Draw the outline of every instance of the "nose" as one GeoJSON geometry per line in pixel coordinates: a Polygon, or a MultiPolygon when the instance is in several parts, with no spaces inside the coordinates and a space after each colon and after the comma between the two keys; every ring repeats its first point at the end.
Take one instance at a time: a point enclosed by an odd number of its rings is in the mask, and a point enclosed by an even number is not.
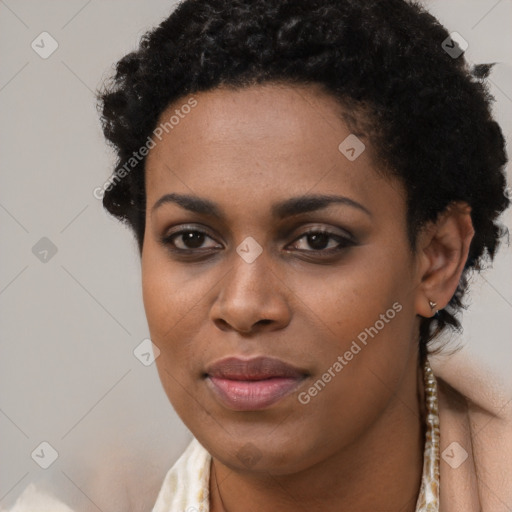
{"type": "Polygon", "coordinates": [[[251,263],[244,261],[237,253],[233,254],[233,267],[224,277],[221,282],[221,288],[211,308],[211,317],[216,326],[223,331],[234,331],[244,334],[250,334],[263,331],[271,331],[284,328],[290,321],[291,313],[286,295],[287,288],[283,281],[272,268],[264,251],[258,258],[251,263]]]}

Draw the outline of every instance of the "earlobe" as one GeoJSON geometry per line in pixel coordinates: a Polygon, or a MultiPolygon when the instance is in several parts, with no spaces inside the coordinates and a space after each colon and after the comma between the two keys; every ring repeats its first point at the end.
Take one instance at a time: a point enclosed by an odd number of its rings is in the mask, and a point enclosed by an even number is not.
{"type": "Polygon", "coordinates": [[[434,223],[430,224],[424,228],[418,240],[419,272],[419,285],[416,296],[416,311],[418,315],[425,317],[431,317],[446,306],[457,289],[468,255],[470,246],[474,233],[471,217],[471,208],[465,203],[451,203],[434,223]]]}
{"type": "Polygon", "coordinates": [[[434,315],[437,314],[438,310],[437,307],[437,303],[430,300],[429,299],[429,304],[430,308],[433,312],[434,315]]]}

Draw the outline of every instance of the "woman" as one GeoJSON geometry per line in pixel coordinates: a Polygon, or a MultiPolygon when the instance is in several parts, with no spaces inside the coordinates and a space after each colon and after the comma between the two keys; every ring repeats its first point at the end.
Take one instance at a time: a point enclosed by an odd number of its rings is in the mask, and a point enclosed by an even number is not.
{"type": "Polygon", "coordinates": [[[440,465],[438,406],[442,411],[440,431],[456,426],[462,397],[434,379],[427,358],[430,341],[447,326],[455,327],[468,272],[496,250],[499,232],[495,217],[506,207],[503,138],[489,111],[490,100],[482,81],[470,76],[463,57],[446,49],[459,46],[436,20],[415,4],[398,1],[184,1],[169,18],[144,38],[140,49],[120,60],[113,83],[102,95],[104,132],[118,152],[118,177],[103,197],[106,209],[132,226],[141,250],[144,302],[152,339],[160,354],[156,361],[163,386],[173,406],[196,439],[165,478],[154,512],[181,510],[239,511],[266,510],[438,510],[439,478],[442,510],[496,510],[497,496],[511,502],[510,481],[501,485],[476,475],[503,471],[496,461],[484,467],[461,425],[446,456],[469,460],[460,471],[440,465]],[[150,148],[144,162],[129,162],[144,147],[150,148]]]}
{"type": "Polygon", "coordinates": [[[484,83],[487,67],[469,70],[459,45],[435,19],[415,3],[398,0],[289,0],[185,0],[162,24],[144,37],[140,47],[118,62],[116,75],[100,96],[105,136],[117,151],[118,162],[110,183],[100,192],[106,209],[133,229],[141,254],[144,303],[160,378],[171,403],[195,439],[165,478],[153,512],[206,511],[216,512],[362,510],[424,511],[507,510],[512,506],[511,466],[507,457],[491,457],[492,445],[500,434],[502,454],[512,455],[509,424],[441,379],[436,379],[429,364],[430,342],[447,328],[457,326],[468,274],[496,251],[501,233],[496,218],[508,206],[503,169],[507,159],[501,130],[490,114],[491,99],[484,83]]]}

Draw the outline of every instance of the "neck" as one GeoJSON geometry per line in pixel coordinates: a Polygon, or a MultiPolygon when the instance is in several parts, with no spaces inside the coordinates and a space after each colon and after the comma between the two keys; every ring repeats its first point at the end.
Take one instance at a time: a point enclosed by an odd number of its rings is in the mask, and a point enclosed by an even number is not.
{"type": "Polygon", "coordinates": [[[282,512],[295,512],[299,510],[314,510],[320,512],[336,510],[350,511],[363,510],[399,510],[403,512],[414,512],[421,482],[424,444],[424,412],[422,372],[418,371],[401,389],[409,390],[395,395],[387,410],[368,431],[356,441],[315,466],[291,475],[252,474],[233,471],[216,459],[212,460],[210,484],[210,512],[253,512],[278,509],[282,512]]]}

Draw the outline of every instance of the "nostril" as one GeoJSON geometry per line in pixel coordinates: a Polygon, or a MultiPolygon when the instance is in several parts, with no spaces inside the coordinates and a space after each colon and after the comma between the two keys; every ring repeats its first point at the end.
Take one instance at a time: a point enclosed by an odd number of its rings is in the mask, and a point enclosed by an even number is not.
{"type": "Polygon", "coordinates": [[[228,323],[223,319],[219,318],[220,319],[216,319],[215,322],[216,326],[222,331],[229,331],[230,329],[230,327],[228,323]]]}

